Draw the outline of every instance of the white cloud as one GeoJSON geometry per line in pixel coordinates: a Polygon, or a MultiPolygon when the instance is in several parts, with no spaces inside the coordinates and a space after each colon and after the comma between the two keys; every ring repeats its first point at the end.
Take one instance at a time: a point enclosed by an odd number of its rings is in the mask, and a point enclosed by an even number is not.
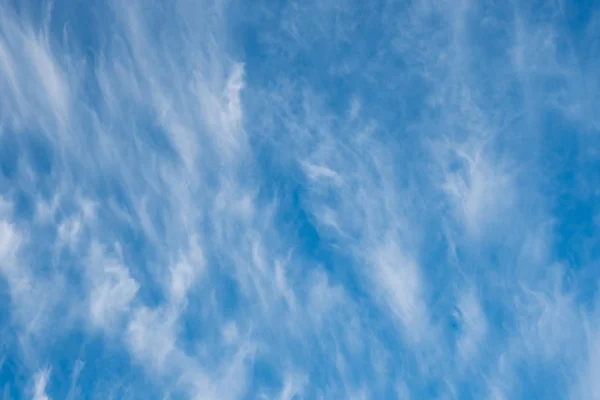
{"type": "Polygon", "coordinates": [[[131,277],[127,268],[114,258],[106,255],[103,249],[100,245],[92,243],[91,252],[87,269],[87,273],[89,281],[89,307],[91,322],[95,325],[109,333],[115,329],[115,324],[119,323],[119,318],[130,311],[130,305],[139,289],[139,284],[131,277]]]}
{"type": "Polygon", "coordinates": [[[411,397],[410,392],[407,385],[403,382],[399,382],[396,386],[396,390],[397,398],[399,400],[409,400],[413,397],[411,397]]]}
{"type": "Polygon", "coordinates": [[[569,398],[574,400],[583,398],[596,400],[600,398],[600,384],[598,381],[598,375],[600,372],[600,336],[594,327],[596,323],[592,323],[587,333],[587,337],[585,343],[585,351],[581,353],[583,356],[580,361],[580,364],[575,368],[576,374],[573,384],[569,398]]]}
{"type": "Polygon", "coordinates": [[[177,332],[176,331],[176,315],[171,314],[166,310],[153,310],[145,307],[141,307],[135,310],[127,328],[128,342],[131,346],[132,354],[143,363],[148,363],[151,368],[161,370],[165,367],[165,363],[170,354],[174,351],[177,332]]]}
{"type": "Polygon", "coordinates": [[[336,172],[325,166],[317,165],[312,164],[308,162],[303,162],[302,166],[306,171],[307,176],[312,180],[316,180],[322,178],[329,179],[333,183],[338,185],[342,183],[342,179],[340,177],[336,172]]]}
{"type": "Polygon", "coordinates": [[[459,293],[457,303],[457,308],[459,312],[458,318],[461,324],[461,333],[457,342],[457,352],[459,357],[463,363],[472,364],[477,356],[481,346],[484,345],[488,327],[487,320],[481,305],[479,297],[475,289],[471,287],[459,293]]]}
{"type": "Polygon", "coordinates": [[[34,379],[33,396],[33,400],[50,400],[50,397],[46,393],[46,388],[50,374],[50,369],[40,370],[35,376],[34,379]]]}
{"type": "Polygon", "coordinates": [[[186,255],[180,255],[180,258],[171,269],[170,282],[170,286],[169,290],[172,302],[176,304],[185,299],[189,290],[193,285],[196,278],[205,269],[205,260],[202,248],[199,245],[197,237],[193,236],[189,239],[189,249],[186,255]]]}
{"type": "Polygon", "coordinates": [[[292,400],[302,395],[303,388],[309,383],[306,377],[301,375],[287,374],[285,375],[283,387],[277,398],[279,400],[292,400]]]}
{"type": "Polygon", "coordinates": [[[229,76],[222,87],[215,86],[214,81],[207,82],[203,79],[198,79],[196,92],[201,111],[213,136],[213,139],[224,156],[228,158],[235,155],[240,147],[244,145],[242,122],[243,115],[240,98],[241,92],[245,86],[244,77],[244,64],[237,63],[232,66],[229,76]]]}
{"type": "Polygon", "coordinates": [[[307,306],[309,314],[316,320],[317,324],[323,323],[323,319],[331,317],[330,313],[334,313],[338,307],[349,308],[351,303],[346,294],[341,286],[330,283],[327,275],[322,271],[317,271],[309,282],[308,302],[307,306]]]}
{"type": "Polygon", "coordinates": [[[58,232],[59,240],[70,246],[75,245],[81,230],[81,222],[79,218],[75,217],[71,217],[65,221],[61,222],[58,228],[58,232]]]}
{"type": "Polygon", "coordinates": [[[562,287],[563,274],[562,265],[548,265],[546,279],[535,283],[523,284],[522,291],[515,298],[516,317],[519,325],[517,332],[521,335],[518,339],[518,345],[513,344],[523,356],[534,355],[549,363],[559,357],[564,361],[572,361],[577,351],[583,336],[582,326],[576,322],[581,318],[580,312],[574,302],[574,295],[562,287]],[[568,330],[562,327],[569,326],[568,330]]]}
{"type": "Polygon", "coordinates": [[[81,359],[77,359],[74,364],[72,369],[71,376],[71,380],[69,390],[66,399],[69,400],[73,400],[78,399],[82,397],[81,389],[78,385],[78,381],[81,373],[85,366],[85,364],[81,359]]]}
{"type": "Polygon", "coordinates": [[[54,284],[56,289],[60,290],[60,281],[48,282],[37,278],[27,263],[21,259],[21,253],[26,241],[22,234],[14,224],[6,221],[3,216],[0,216],[0,273],[7,283],[10,295],[12,308],[12,317],[15,323],[23,327],[25,334],[38,334],[47,321],[48,313],[57,299],[48,290],[48,286],[54,284]]]}
{"type": "Polygon", "coordinates": [[[47,24],[50,22],[46,19],[41,29],[37,29],[18,14],[4,4],[0,9],[2,16],[0,18],[4,40],[0,39],[0,57],[3,61],[2,71],[4,76],[2,84],[11,95],[2,99],[3,111],[0,118],[16,127],[26,126],[30,128],[43,127],[45,133],[55,140],[60,137],[65,138],[62,131],[67,127],[70,118],[71,86],[77,78],[74,70],[70,70],[56,54],[61,54],[54,51],[47,24]],[[67,69],[70,76],[67,80],[67,69]]]}
{"type": "Polygon", "coordinates": [[[429,319],[428,311],[424,296],[424,289],[418,266],[415,261],[401,251],[398,245],[392,238],[388,238],[380,247],[374,249],[372,257],[373,276],[376,282],[376,287],[381,289],[386,303],[401,322],[409,340],[416,343],[429,340],[428,336],[432,335],[429,319]]]}
{"type": "Polygon", "coordinates": [[[20,234],[19,236],[14,225],[4,220],[0,220],[0,232],[2,232],[0,242],[0,260],[3,271],[15,270],[16,266],[14,265],[16,262],[16,255],[19,249],[21,242],[20,234]]]}
{"type": "MultiPolygon", "coordinates": [[[[459,163],[460,167],[456,171],[446,170],[443,179],[442,188],[448,195],[454,207],[457,220],[462,224],[473,237],[478,238],[496,230],[504,224],[510,224],[515,212],[514,207],[517,200],[517,192],[514,186],[513,178],[506,165],[499,161],[494,162],[490,160],[490,155],[482,149],[469,150],[467,146],[460,146],[450,145],[450,152],[455,154],[450,156],[454,163],[459,163]]],[[[451,164],[449,159],[446,163],[451,164]]]]}
{"type": "Polygon", "coordinates": [[[69,116],[69,90],[66,82],[63,78],[59,68],[55,60],[53,60],[47,39],[42,37],[26,36],[25,41],[26,51],[37,74],[38,79],[45,91],[47,104],[51,106],[56,119],[59,121],[61,126],[65,125],[69,116]]]}

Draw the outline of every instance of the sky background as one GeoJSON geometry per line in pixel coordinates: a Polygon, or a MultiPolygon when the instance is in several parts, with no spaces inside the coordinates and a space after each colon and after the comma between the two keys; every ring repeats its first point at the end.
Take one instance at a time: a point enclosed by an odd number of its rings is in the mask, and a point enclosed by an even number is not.
{"type": "Polygon", "coordinates": [[[596,1],[388,0],[163,0],[0,0],[0,397],[4,399],[186,399],[209,400],[262,399],[600,399],[600,3],[596,1]]]}

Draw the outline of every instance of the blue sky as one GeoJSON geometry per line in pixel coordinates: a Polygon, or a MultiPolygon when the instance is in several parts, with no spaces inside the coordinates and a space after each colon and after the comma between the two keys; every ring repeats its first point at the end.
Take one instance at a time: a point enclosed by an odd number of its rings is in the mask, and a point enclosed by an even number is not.
{"type": "Polygon", "coordinates": [[[600,399],[600,309],[598,293],[600,262],[600,3],[593,1],[387,0],[275,1],[271,0],[69,1],[0,0],[0,394],[3,399],[278,399],[600,399]]]}

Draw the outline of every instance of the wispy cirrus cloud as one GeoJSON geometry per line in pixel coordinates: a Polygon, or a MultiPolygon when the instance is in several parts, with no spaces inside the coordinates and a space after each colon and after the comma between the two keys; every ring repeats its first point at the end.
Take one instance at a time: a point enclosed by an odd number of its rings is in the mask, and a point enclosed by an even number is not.
{"type": "Polygon", "coordinates": [[[597,223],[597,120],[595,116],[598,18],[594,6],[560,3],[418,2],[235,2],[178,0],[172,3],[112,2],[87,6],[48,3],[18,5],[0,1],[0,300],[7,305],[0,315],[3,336],[0,373],[6,398],[190,398],[194,399],[295,398],[593,398],[597,333],[597,223]]]}
{"type": "Polygon", "coordinates": [[[34,387],[33,400],[48,400],[49,398],[45,392],[48,379],[50,375],[50,370],[39,371],[35,378],[34,387]]]}

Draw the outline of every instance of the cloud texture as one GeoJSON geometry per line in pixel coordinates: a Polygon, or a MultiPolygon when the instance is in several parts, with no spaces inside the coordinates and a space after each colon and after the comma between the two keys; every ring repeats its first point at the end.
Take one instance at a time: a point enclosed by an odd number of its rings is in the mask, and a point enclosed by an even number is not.
{"type": "Polygon", "coordinates": [[[593,1],[334,1],[140,0],[95,2],[0,0],[0,390],[4,399],[337,399],[600,398],[600,337],[598,284],[600,276],[600,117],[600,5],[593,1]]]}

